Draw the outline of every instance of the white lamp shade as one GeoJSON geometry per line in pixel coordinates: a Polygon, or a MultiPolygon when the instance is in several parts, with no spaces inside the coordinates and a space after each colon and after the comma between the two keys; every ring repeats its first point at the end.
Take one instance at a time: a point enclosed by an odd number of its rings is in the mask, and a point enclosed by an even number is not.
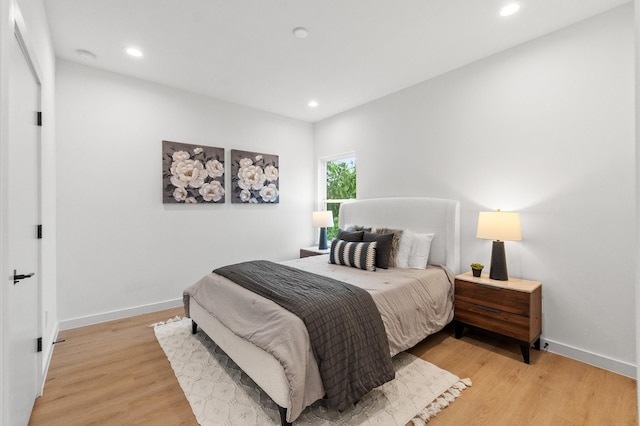
{"type": "Polygon", "coordinates": [[[321,228],[324,227],[333,227],[334,225],[333,219],[333,215],[332,211],[313,211],[313,226],[321,228]]]}
{"type": "Polygon", "coordinates": [[[479,212],[476,238],[505,241],[517,241],[522,240],[521,228],[520,223],[519,213],[515,212],[503,212],[499,210],[495,212],[479,212]]]}

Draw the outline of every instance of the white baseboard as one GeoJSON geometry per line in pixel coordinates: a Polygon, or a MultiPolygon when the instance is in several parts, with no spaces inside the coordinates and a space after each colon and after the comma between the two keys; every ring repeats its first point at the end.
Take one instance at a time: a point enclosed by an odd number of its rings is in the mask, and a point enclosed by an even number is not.
{"type": "Polygon", "coordinates": [[[183,302],[182,298],[172,300],[118,310],[82,317],[59,321],[59,330],[67,330],[89,325],[125,318],[148,313],[182,306],[183,302]]]}
{"type": "Polygon", "coordinates": [[[626,362],[610,358],[581,349],[547,339],[541,338],[541,350],[544,349],[545,344],[549,344],[546,350],[550,352],[583,362],[609,371],[635,379],[637,378],[636,366],[626,362]]]}

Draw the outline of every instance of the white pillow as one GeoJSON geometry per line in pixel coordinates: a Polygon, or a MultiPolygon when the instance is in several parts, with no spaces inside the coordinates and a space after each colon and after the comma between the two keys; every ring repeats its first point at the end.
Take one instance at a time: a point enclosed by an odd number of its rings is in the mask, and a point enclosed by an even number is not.
{"type": "Polygon", "coordinates": [[[417,234],[412,231],[408,229],[405,229],[400,240],[399,247],[397,254],[396,263],[396,267],[401,268],[409,268],[409,258],[414,237],[417,234]]]}
{"type": "Polygon", "coordinates": [[[414,234],[411,246],[408,262],[408,268],[419,269],[426,269],[430,250],[430,246],[435,234],[434,233],[424,234],[414,234]]]}

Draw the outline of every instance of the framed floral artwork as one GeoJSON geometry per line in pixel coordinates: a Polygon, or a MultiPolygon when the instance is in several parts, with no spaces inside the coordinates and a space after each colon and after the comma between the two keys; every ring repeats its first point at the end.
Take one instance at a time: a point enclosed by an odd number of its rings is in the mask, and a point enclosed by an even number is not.
{"type": "Polygon", "coordinates": [[[225,181],[224,148],[220,148],[167,141],[162,141],[163,181],[163,203],[184,203],[188,204],[203,203],[225,203],[225,181]]]}
{"type": "Polygon", "coordinates": [[[279,157],[274,155],[245,151],[237,150],[231,150],[232,196],[232,203],[258,204],[263,203],[279,203],[279,157]]]}

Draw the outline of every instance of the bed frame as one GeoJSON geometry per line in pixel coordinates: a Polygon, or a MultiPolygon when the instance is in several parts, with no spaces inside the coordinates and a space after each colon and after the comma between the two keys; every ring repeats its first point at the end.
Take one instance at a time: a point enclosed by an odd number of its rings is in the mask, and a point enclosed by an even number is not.
{"type": "MultiPolygon", "coordinates": [[[[341,228],[348,224],[403,229],[409,229],[418,233],[435,233],[429,256],[429,263],[445,265],[457,275],[460,269],[459,244],[459,202],[455,200],[414,197],[401,197],[399,198],[383,198],[356,200],[343,203],[340,208],[339,220],[341,228]]],[[[289,386],[283,367],[276,358],[249,342],[237,336],[191,298],[190,305],[190,316],[193,321],[192,331],[195,335],[198,325],[278,406],[282,424],[290,425],[287,419],[289,404],[289,386]]]]}

